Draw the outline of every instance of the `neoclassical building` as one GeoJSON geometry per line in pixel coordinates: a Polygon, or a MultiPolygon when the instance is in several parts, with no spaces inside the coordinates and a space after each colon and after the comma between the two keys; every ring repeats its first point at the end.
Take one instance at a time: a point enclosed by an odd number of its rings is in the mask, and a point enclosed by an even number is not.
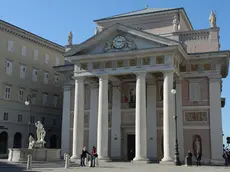
{"type": "Polygon", "coordinates": [[[68,64],[55,67],[56,71],[66,75],[64,90],[62,129],[62,153],[71,153],[72,159],[79,158],[83,145],[90,150],[96,145],[100,160],[116,159],[140,161],[157,160],[165,162],[172,161],[174,157],[175,148],[175,121],[173,117],[177,116],[177,122],[180,159],[183,160],[189,149],[194,153],[200,151],[204,162],[217,163],[222,160],[223,143],[222,134],[222,120],[221,109],[224,105],[225,99],[221,98],[222,78],[227,78],[229,61],[229,51],[220,51],[219,28],[216,24],[216,16],[212,11],[209,17],[210,27],[206,29],[194,30],[184,8],[161,9],[149,8],[101,19],[93,21],[97,24],[94,36],[79,45],[72,45],[72,32],[69,36],[69,42],[65,55],[68,64]],[[174,87],[176,94],[170,93],[174,87]]]}

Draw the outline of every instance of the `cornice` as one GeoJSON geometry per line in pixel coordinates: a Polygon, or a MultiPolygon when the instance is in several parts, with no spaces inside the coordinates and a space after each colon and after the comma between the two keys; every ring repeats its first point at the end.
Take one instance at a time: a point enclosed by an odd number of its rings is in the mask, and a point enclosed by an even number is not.
{"type": "Polygon", "coordinates": [[[62,54],[64,54],[65,50],[65,47],[52,42],[39,36],[29,32],[20,28],[10,24],[1,20],[0,21],[0,30],[6,32],[7,32],[21,38],[26,39],[30,41],[40,45],[44,47],[48,48],[62,54]]]}

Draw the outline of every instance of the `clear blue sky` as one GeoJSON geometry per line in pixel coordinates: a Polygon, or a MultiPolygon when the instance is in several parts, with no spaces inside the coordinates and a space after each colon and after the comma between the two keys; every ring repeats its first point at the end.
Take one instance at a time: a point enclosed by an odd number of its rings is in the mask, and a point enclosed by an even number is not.
{"type": "MultiPolygon", "coordinates": [[[[144,8],[147,3],[150,8],[180,7],[184,7],[190,19],[194,29],[199,29],[208,28],[209,26],[208,18],[211,10],[215,10],[217,17],[217,24],[220,28],[220,35],[221,49],[226,50],[230,49],[230,45],[228,40],[230,40],[230,16],[229,12],[230,0],[112,0],[44,0],[20,0],[22,1],[14,0],[2,0],[0,7],[0,19],[4,20],[29,31],[43,37],[62,45],[66,45],[68,32],[72,31],[74,36],[73,39],[74,43],[80,43],[86,39],[93,35],[95,26],[93,20],[117,14],[136,10],[144,8]]],[[[230,75],[228,79],[224,79],[222,97],[227,97],[225,108],[222,110],[223,114],[223,124],[225,136],[230,136],[230,91],[227,90],[230,88],[230,75]]]]}

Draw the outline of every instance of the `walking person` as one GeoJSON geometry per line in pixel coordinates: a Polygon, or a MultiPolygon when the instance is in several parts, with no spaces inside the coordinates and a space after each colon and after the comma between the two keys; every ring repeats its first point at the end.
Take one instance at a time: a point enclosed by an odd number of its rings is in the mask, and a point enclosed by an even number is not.
{"type": "Polygon", "coordinates": [[[223,155],[222,155],[225,161],[224,165],[227,167],[229,162],[228,163],[229,157],[227,151],[224,150],[224,151],[223,155]]]}
{"type": "Polygon", "coordinates": [[[98,156],[96,150],[97,149],[93,146],[92,150],[91,159],[91,167],[95,167],[95,161],[98,156]]]}
{"type": "Polygon", "coordinates": [[[88,153],[89,156],[91,154],[87,151],[85,145],[82,150],[81,158],[80,165],[82,167],[86,166],[85,165],[85,159],[88,153]]]}
{"type": "Polygon", "coordinates": [[[195,158],[196,158],[196,164],[197,166],[201,166],[201,154],[198,150],[195,158]]]}

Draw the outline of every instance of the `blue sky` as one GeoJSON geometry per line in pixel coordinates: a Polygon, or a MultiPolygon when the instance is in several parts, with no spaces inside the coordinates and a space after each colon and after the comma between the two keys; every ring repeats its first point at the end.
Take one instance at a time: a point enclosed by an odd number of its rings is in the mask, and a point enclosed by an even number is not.
{"type": "MultiPolygon", "coordinates": [[[[62,45],[67,45],[67,36],[69,31],[73,31],[73,39],[74,43],[80,43],[86,39],[93,35],[95,27],[93,20],[117,14],[136,10],[144,8],[147,3],[150,8],[161,8],[184,7],[190,19],[194,29],[199,29],[208,28],[209,26],[208,18],[211,10],[215,10],[217,17],[217,24],[220,28],[220,34],[221,50],[226,50],[230,49],[230,45],[228,41],[230,38],[230,27],[229,12],[230,0],[112,0],[114,1],[108,0],[25,0],[17,1],[19,0],[4,1],[2,0],[0,7],[0,19],[4,20],[29,31],[43,37],[62,45]]],[[[223,80],[223,88],[222,97],[226,97],[226,103],[225,107],[222,111],[224,132],[225,136],[230,136],[230,127],[229,123],[230,119],[230,108],[229,97],[230,93],[227,88],[230,88],[230,78],[223,80]]]]}

